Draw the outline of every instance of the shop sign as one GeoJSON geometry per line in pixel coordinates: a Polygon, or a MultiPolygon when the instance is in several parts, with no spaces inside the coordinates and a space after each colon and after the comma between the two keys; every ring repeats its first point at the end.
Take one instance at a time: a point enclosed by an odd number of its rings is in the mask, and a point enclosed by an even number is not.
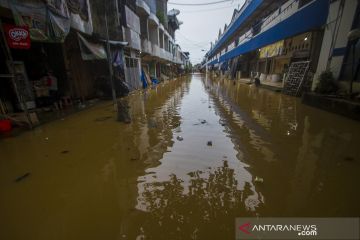
{"type": "Polygon", "coordinates": [[[283,39],[282,41],[280,41],[262,48],[260,50],[260,54],[259,58],[268,58],[278,56],[282,54],[283,47],[284,43],[283,39]]]}
{"type": "Polygon", "coordinates": [[[10,48],[21,49],[29,49],[31,46],[30,35],[28,27],[11,25],[7,24],[4,24],[4,32],[5,30],[8,45],[10,48]]]}

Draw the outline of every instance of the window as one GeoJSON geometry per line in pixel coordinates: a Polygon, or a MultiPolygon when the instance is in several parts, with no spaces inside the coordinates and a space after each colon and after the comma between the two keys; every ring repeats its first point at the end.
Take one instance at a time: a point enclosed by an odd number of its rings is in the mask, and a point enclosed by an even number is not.
{"type": "Polygon", "coordinates": [[[126,57],[125,60],[127,69],[128,68],[137,68],[138,66],[138,60],[139,59],[135,58],[126,57]]]}

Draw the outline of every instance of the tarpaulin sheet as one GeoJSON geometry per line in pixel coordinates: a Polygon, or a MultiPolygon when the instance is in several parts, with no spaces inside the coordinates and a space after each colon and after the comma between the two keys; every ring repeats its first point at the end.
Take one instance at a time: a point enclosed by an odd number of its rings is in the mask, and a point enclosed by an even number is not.
{"type": "Polygon", "coordinates": [[[49,0],[46,4],[42,1],[28,1],[26,2],[18,0],[14,0],[10,2],[10,7],[12,11],[17,25],[29,27],[30,35],[31,39],[37,41],[62,42],[70,31],[70,17],[65,0],[61,0],[53,1],[49,0]]]}
{"type": "Polygon", "coordinates": [[[124,69],[124,64],[123,57],[124,59],[123,52],[122,50],[116,50],[113,54],[113,64],[114,68],[118,69],[119,70],[120,70],[124,69]]]}
{"type": "Polygon", "coordinates": [[[81,53],[82,59],[85,60],[98,60],[107,59],[107,55],[103,44],[92,43],[87,40],[82,36],[79,33],[78,36],[81,53]]]}
{"type": "Polygon", "coordinates": [[[89,0],[67,0],[69,6],[70,12],[71,23],[71,27],[79,31],[87,34],[90,35],[93,33],[93,27],[92,23],[90,7],[89,0]]]}

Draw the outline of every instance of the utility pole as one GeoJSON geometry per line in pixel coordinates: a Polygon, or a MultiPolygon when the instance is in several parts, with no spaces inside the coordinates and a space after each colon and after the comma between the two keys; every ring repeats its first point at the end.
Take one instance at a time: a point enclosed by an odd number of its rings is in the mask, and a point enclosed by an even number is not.
{"type": "MultiPolygon", "coordinates": [[[[115,112],[116,111],[118,111],[118,105],[115,88],[113,78],[113,73],[112,60],[110,48],[109,37],[108,21],[107,16],[107,4],[105,4],[105,22],[106,34],[107,42],[106,40],[107,48],[107,55],[109,72],[111,88],[112,90],[112,95],[114,107],[115,112]]],[[[106,0],[105,3],[107,2],[106,0]]]]}

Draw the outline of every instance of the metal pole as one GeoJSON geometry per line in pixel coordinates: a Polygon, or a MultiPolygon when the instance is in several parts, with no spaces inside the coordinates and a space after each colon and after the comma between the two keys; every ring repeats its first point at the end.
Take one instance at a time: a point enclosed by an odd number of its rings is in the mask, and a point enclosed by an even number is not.
{"type": "Polygon", "coordinates": [[[114,110],[117,111],[118,109],[118,105],[115,88],[114,86],[113,77],[112,59],[111,55],[109,39],[109,33],[107,17],[107,6],[105,6],[105,22],[106,32],[107,42],[106,40],[107,46],[107,54],[109,71],[110,81],[112,91],[112,95],[114,107],[114,110]]]}
{"type": "Polygon", "coordinates": [[[7,44],[7,42],[3,28],[2,22],[0,19],[0,29],[3,40],[8,57],[8,58],[10,65],[9,70],[10,70],[12,75],[11,77],[15,92],[19,102],[20,106],[22,105],[27,118],[30,129],[34,128],[33,127],[31,120],[31,118],[28,110],[27,105],[23,97],[19,91],[18,87],[15,80],[16,75],[16,71],[13,59],[11,53],[11,52],[7,44]]]}

